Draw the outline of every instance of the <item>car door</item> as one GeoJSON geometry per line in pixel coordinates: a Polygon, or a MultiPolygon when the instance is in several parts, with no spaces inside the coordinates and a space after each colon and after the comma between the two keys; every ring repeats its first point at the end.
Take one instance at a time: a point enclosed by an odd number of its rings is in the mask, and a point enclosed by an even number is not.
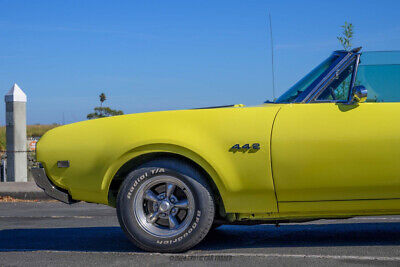
{"type": "MultiPolygon", "coordinates": [[[[346,103],[352,78],[351,73],[356,64],[346,67],[311,103],[285,104],[277,115],[273,129],[271,147],[273,173],[277,197],[279,203],[361,200],[400,199],[400,102],[400,64],[391,64],[392,70],[388,70],[386,65],[379,70],[371,68],[372,64],[359,65],[356,84],[364,84],[369,91],[369,99],[364,103],[350,105],[346,103]]],[[[324,209],[324,205],[320,205],[319,209],[324,209]]]]}

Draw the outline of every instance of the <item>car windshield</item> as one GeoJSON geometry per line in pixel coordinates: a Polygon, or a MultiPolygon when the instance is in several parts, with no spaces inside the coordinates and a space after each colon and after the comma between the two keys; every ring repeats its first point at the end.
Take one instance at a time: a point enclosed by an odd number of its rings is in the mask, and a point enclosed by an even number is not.
{"type": "Polygon", "coordinates": [[[276,100],[275,103],[291,103],[295,101],[298,96],[302,93],[314,82],[326,71],[330,69],[330,67],[334,65],[339,56],[337,54],[333,54],[315,68],[303,78],[299,81],[287,91],[276,100]]]}

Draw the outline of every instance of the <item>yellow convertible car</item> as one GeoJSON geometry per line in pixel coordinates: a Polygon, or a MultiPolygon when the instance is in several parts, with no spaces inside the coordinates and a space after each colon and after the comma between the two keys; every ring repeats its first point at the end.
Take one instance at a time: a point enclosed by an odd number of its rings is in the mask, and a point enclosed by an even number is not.
{"type": "Polygon", "coordinates": [[[82,201],[98,203],[116,207],[118,218],[124,232],[135,245],[147,251],[176,252],[187,250],[201,241],[212,228],[224,224],[244,224],[300,222],[324,218],[346,218],[362,215],[400,214],[400,52],[361,52],[359,48],[351,51],[336,51],[274,102],[267,102],[258,106],[246,107],[239,105],[126,115],[80,122],[55,128],[44,135],[37,144],[37,160],[42,166],[33,170],[36,183],[50,196],[67,203],[82,201]]]}

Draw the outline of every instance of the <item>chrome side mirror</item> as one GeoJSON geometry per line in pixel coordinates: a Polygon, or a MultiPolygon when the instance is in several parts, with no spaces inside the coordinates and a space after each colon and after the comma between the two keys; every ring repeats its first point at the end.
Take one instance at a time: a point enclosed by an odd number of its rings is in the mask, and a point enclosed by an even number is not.
{"type": "Polygon", "coordinates": [[[350,100],[350,104],[359,103],[365,102],[367,99],[367,90],[364,86],[360,85],[358,86],[353,87],[350,100]]]}

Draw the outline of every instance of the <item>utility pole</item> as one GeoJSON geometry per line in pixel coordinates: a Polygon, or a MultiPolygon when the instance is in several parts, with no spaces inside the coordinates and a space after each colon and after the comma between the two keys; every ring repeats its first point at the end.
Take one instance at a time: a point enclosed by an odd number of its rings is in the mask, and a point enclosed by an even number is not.
{"type": "Polygon", "coordinates": [[[27,153],[26,120],[26,107],[27,97],[25,93],[19,88],[17,84],[14,84],[10,91],[5,95],[6,109],[6,137],[7,145],[6,143],[7,157],[7,182],[27,182],[27,153]]]}

